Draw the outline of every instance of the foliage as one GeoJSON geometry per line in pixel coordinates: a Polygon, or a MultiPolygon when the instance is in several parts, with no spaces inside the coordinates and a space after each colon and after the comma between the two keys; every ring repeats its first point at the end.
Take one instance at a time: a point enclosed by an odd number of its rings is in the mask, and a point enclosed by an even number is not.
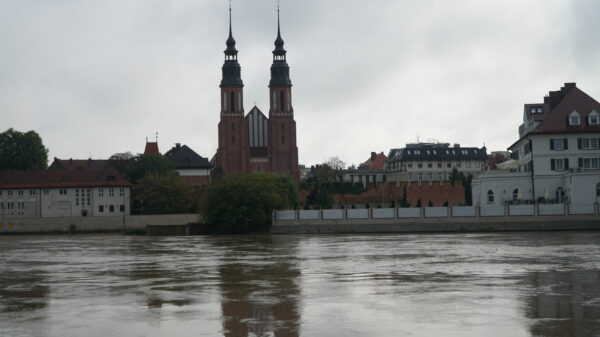
{"type": "Polygon", "coordinates": [[[333,204],[333,198],[331,194],[327,188],[324,188],[324,185],[316,183],[318,184],[312,184],[312,188],[310,194],[306,197],[305,208],[308,209],[328,209],[332,208],[333,204]]]}
{"type": "Polygon", "coordinates": [[[448,207],[449,206],[449,202],[447,201],[446,200],[443,204],[444,207],[448,207]]]}
{"type": "Polygon", "coordinates": [[[140,207],[139,211],[143,212],[143,214],[169,214],[188,213],[196,211],[197,206],[192,188],[179,176],[175,174],[161,176],[150,174],[141,179],[134,187],[133,192],[133,196],[136,208],[140,207]]]}
{"type": "Polygon", "coordinates": [[[336,156],[332,156],[326,161],[311,168],[311,172],[308,181],[311,182],[317,182],[326,183],[341,182],[343,179],[343,175],[346,165],[343,161],[336,156]]]}
{"type": "Polygon", "coordinates": [[[465,201],[466,205],[472,205],[472,182],[473,176],[470,174],[466,176],[462,172],[458,172],[458,171],[455,167],[449,177],[450,182],[453,187],[456,181],[460,181],[463,185],[465,196],[465,201]]]}
{"type": "Polygon", "coordinates": [[[428,207],[433,207],[434,206],[431,200],[429,200],[428,203],[428,207]]]}
{"type": "Polygon", "coordinates": [[[202,206],[201,212],[203,217],[213,232],[235,234],[248,233],[268,230],[273,210],[297,207],[297,197],[296,186],[289,175],[266,173],[254,174],[230,173],[224,175],[208,187],[206,198],[202,206]]]}
{"type": "Polygon", "coordinates": [[[402,197],[400,201],[400,207],[405,208],[411,207],[410,206],[410,202],[408,201],[407,190],[406,186],[403,187],[403,192],[402,197]]]}
{"type": "Polygon", "coordinates": [[[109,159],[111,166],[118,170],[118,171],[122,173],[126,173],[130,165],[135,162],[136,156],[132,153],[128,151],[126,152],[113,154],[109,159]]]}
{"type": "Polygon", "coordinates": [[[44,145],[41,138],[38,133],[34,131],[22,132],[9,128],[7,131],[0,133],[0,171],[9,170],[27,170],[46,169],[48,162],[48,150],[44,145]]]}
{"type": "Polygon", "coordinates": [[[135,157],[126,169],[126,173],[130,181],[135,184],[145,177],[150,175],[165,176],[173,174],[177,174],[174,168],[174,164],[161,155],[146,155],[142,154],[135,157]]]}

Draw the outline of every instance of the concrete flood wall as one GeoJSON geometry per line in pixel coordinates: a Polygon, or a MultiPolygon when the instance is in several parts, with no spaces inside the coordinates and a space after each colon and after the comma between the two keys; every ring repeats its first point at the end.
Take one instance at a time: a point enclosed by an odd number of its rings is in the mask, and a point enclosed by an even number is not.
{"type": "Polygon", "coordinates": [[[438,232],[471,231],[570,230],[600,230],[599,205],[536,204],[530,205],[480,206],[406,208],[358,209],[347,209],[300,211],[274,211],[274,220],[271,232],[276,234],[285,233],[359,233],[392,232],[438,232]]]}
{"type": "Polygon", "coordinates": [[[67,233],[72,231],[84,233],[87,232],[115,232],[136,231],[145,230],[146,226],[151,225],[183,225],[198,222],[199,218],[198,214],[174,214],[170,215],[147,215],[104,217],[72,217],[50,218],[24,218],[0,219],[0,234],[39,233],[67,233]]]}

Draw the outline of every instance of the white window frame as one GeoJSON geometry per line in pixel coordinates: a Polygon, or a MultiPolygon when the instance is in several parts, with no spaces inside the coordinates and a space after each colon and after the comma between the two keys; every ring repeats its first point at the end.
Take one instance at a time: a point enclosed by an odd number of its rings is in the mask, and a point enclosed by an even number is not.
{"type": "Polygon", "coordinates": [[[564,159],[560,158],[562,159],[555,159],[555,170],[558,171],[563,171],[565,170],[564,159]]]}
{"type": "Polygon", "coordinates": [[[568,119],[569,125],[573,126],[577,126],[581,125],[581,116],[578,112],[574,110],[569,115],[568,119]],[[575,118],[576,118],[576,120],[572,119],[575,118]]]}
{"type": "Polygon", "coordinates": [[[600,125],[600,115],[594,110],[593,110],[589,113],[588,118],[588,124],[591,125],[600,125]]]}

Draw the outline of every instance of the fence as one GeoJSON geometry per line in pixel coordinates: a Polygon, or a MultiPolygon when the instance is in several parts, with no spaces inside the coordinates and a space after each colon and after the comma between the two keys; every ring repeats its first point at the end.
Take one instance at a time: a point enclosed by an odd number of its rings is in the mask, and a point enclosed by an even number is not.
{"type": "Polygon", "coordinates": [[[599,204],[546,204],[524,205],[489,206],[434,207],[416,208],[385,208],[363,209],[337,209],[315,210],[289,210],[275,211],[272,219],[282,221],[307,220],[333,220],[356,219],[394,219],[417,218],[468,218],[491,217],[514,217],[518,216],[533,217],[577,215],[599,215],[599,204]]]}

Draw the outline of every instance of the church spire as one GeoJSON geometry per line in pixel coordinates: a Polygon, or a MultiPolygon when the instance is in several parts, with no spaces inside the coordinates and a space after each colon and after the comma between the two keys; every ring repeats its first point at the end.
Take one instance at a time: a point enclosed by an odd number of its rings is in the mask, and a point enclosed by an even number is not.
{"type": "Polygon", "coordinates": [[[291,81],[289,77],[289,67],[286,61],[286,56],[287,52],[284,48],[284,41],[281,36],[280,21],[280,11],[279,4],[278,2],[277,13],[277,37],[275,41],[275,48],[273,52],[273,63],[271,67],[271,76],[270,87],[277,86],[284,86],[291,87],[291,81]]]}
{"type": "Polygon", "coordinates": [[[238,62],[238,52],[236,48],[236,42],[233,37],[232,28],[232,11],[231,2],[230,0],[229,9],[229,34],[228,38],[226,42],[227,47],[224,52],[225,56],[225,60],[224,64],[222,68],[222,76],[221,87],[233,85],[238,86],[244,86],[241,77],[241,68],[238,62]]]}

